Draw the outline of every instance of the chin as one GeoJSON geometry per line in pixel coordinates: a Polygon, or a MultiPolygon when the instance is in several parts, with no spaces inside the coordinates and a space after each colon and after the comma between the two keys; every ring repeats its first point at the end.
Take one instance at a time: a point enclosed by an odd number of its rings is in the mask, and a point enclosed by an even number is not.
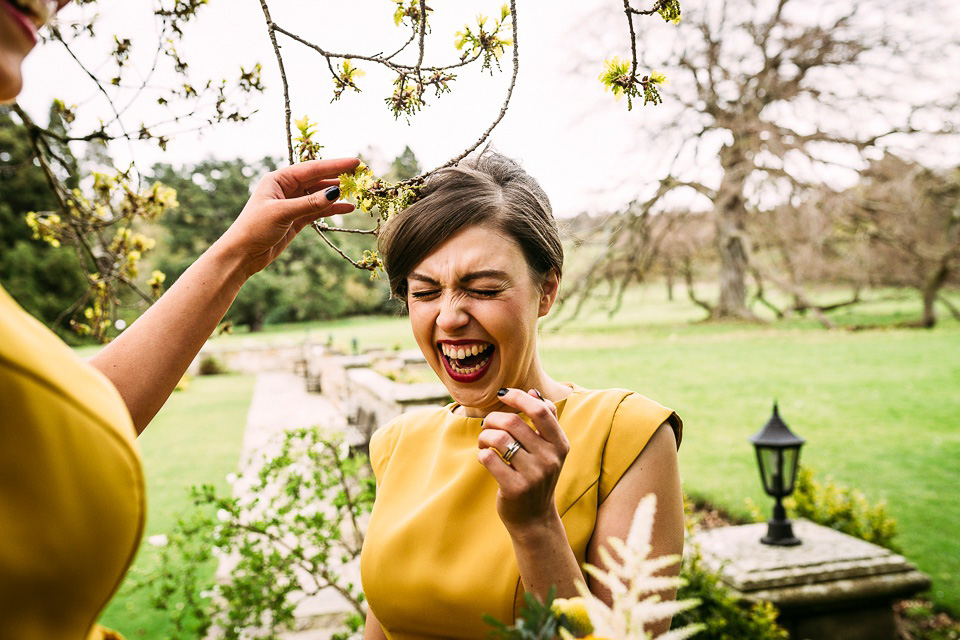
{"type": "Polygon", "coordinates": [[[0,104],[9,104],[14,102],[22,89],[22,78],[19,65],[10,64],[5,60],[0,66],[0,104]]]}
{"type": "MultiPolygon", "coordinates": [[[[453,398],[455,402],[462,406],[477,409],[481,409],[490,404],[492,404],[488,394],[483,390],[467,390],[460,388],[451,388],[452,385],[447,385],[448,391],[453,398]]],[[[496,398],[495,391],[492,397],[496,398]]]]}

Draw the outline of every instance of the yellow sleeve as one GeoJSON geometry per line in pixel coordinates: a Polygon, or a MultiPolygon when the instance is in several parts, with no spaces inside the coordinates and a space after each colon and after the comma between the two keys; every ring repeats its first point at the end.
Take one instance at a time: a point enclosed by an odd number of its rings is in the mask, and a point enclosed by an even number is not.
{"type": "Polygon", "coordinates": [[[599,503],[603,502],[632,463],[638,457],[657,428],[667,420],[672,425],[679,447],[682,431],[682,421],[672,410],[636,393],[631,393],[623,399],[614,414],[601,462],[601,470],[599,482],[599,503]]]}
{"type": "Polygon", "coordinates": [[[381,482],[388,463],[395,448],[401,429],[401,416],[399,416],[374,432],[369,443],[369,456],[378,489],[381,482]]]}

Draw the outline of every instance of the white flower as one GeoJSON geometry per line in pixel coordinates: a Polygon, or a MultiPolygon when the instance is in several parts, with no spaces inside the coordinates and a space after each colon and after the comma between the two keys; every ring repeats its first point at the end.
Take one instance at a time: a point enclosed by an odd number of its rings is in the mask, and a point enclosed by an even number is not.
{"type": "Polygon", "coordinates": [[[216,516],[219,521],[224,522],[228,521],[231,516],[230,512],[222,508],[217,511],[216,516]]]}
{"type": "Polygon", "coordinates": [[[166,546],[168,543],[168,538],[166,534],[157,534],[146,538],[149,545],[160,547],[166,546]]]}
{"type": "MultiPolygon", "coordinates": [[[[620,559],[616,559],[606,548],[601,547],[600,555],[606,570],[588,564],[584,566],[588,573],[610,590],[613,600],[611,608],[589,591],[585,584],[577,582],[576,586],[582,597],[596,636],[626,640],[649,640],[651,636],[643,629],[648,624],[667,619],[680,612],[697,606],[698,600],[662,602],[657,592],[682,585],[681,578],[655,576],[656,572],[679,562],[680,556],[663,556],[650,559],[652,531],[656,506],[656,496],[650,493],[641,500],[635,513],[626,541],[611,537],[607,543],[620,559]]],[[[657,640],[683,640],[702,630],[701,625],[691,625],[659,635],[657,640]]]]}
{"type": "Polygon", "coordinates": [[[236,473],[229,473],[226,477],[226,482],[231,485],[233,485],[238,479],[238,477],[236,473]]]}

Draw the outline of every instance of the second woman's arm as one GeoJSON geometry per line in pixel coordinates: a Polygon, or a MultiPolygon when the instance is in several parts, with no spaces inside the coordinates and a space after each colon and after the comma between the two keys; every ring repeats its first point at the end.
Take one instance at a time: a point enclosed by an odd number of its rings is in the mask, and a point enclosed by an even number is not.
{"type": "Polygon", "coordinates": [[[89,362],[110,379],[123,397],[139,435],[158,412],[198,352],[220,322],[248,278],[274,260],[304,227],[321,217],[350,212],[354,206],[336,202],[340,192],[336,189],[328,194],[327,190],[337,185],[339,175],[353,170],[359,163],[355,158],[306,162],[272,172],[261,180],[243,211],[226,233],[198,259],[150,309],[89,362]]]}

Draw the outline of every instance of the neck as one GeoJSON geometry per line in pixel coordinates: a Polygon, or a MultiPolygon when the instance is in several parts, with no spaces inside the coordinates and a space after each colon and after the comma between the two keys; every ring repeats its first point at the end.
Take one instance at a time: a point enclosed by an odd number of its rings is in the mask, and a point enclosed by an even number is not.
{"type": "MultiPolygon", "coordinates": [[[[538,390],[544,397],[556,404],[572,393],[572,388],[553,380],[543,369],[538,358],[536,358],[527,375],[518,382],[510,382],[517,388],[527,392],[532,389],[538,390]]],[[[517,413],[517,409],[498,402],[494,406],[480,408],[461,405],[455,412],[473,418],[483,418],[490,413],[495,411],[517,413]]]]}

